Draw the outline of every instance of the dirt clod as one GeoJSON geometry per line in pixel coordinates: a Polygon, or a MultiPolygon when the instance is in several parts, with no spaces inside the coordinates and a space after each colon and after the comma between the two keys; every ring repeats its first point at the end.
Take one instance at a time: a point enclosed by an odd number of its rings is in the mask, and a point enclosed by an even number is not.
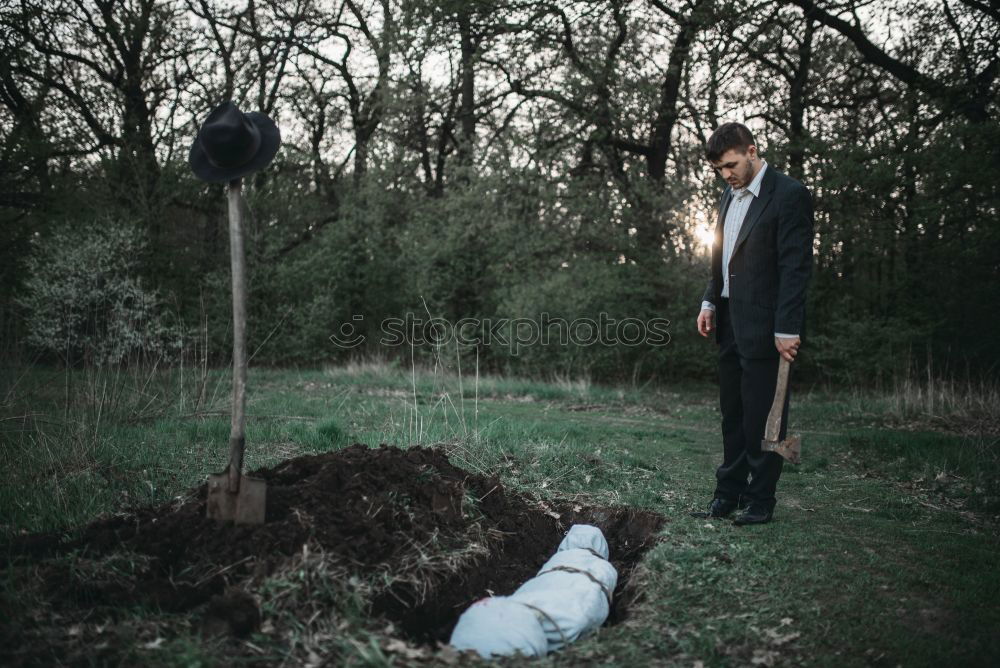
{"type": "Polygon", "coordinates": [[[210,599],[203,621],[206,632],[211,635],[228,634],[238,637],[246,637],[260,626],[261,617],[259,608],[253,596],[243,591],[233,590],[223,595],[215,596],[210,599]]]}

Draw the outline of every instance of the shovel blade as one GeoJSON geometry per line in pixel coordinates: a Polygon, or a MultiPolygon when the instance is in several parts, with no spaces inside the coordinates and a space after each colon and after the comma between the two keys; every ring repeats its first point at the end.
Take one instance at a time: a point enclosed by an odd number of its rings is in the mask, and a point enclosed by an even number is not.
{"type": "Polygon", "coordinates": [[[263,524],[265,520],[266,496],[266,480],[241,475],[238,493],[229,492],[228,484],[229,478],[228,473],[210,474],[208,481],[208,493],[206,502],[207,518],[225,521],[233,521],[237,524],[263,524]]]}
{"type": "Polygon", "coordinates": [[[797,434],[781,441],[762,441],[761,446],[762,451],[771,452],[775,452],[792,464],[799,464],[801,460],[801,438],[797,434]]]}

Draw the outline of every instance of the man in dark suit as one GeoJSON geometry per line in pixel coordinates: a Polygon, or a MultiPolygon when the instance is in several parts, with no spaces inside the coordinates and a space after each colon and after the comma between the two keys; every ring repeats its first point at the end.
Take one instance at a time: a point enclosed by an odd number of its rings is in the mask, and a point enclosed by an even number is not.
{"type": "MultiPolygon", "coordinates": [[[[805,321],[806,288],[811,271],[813,231],[813,208],[810,194],[802,184],[772,168],[759,156],[750,130],[738,122],[721,125],[708,140],[707,159],[728,184],[722,193],[712,253],[712,272],[697,321],[698,333],[706,337],[715,329],[719,352],[720,403],[722,415],[723,461],[716,472],[716,490],[707,512],[695,514],[701,517],[727,517],[740,508],[734,524],[762,524],[771,521],[775,504],[775,490],[784,463],[780,455],[760,450],[765,424],[775,393],[779,355],[792,362],[797,354],[805,321]]],[[[785,438],[788,414],[788,394],[779,437],[785,438]]]]}

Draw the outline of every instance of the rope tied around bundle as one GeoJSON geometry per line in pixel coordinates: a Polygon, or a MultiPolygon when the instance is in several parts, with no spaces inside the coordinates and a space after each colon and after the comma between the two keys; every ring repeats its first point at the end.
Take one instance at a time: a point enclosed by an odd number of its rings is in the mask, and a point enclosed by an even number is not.
{"type": "Polygon", "coordinates": [[[579,574],[585,576],[600,587],[606,597],[609,607],[612,605],[613,596],[609,589],[592,574],[588,571],[570,566],[561,565],[555,566],[547,570],[541,572],[535,577],[540,577],[546,574],[559,571],[579,574]]]}

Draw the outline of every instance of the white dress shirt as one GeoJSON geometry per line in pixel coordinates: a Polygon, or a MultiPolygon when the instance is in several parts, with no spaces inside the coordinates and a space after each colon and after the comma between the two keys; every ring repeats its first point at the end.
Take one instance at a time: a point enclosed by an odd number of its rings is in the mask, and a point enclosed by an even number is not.
{"type": "MultiPolygon", "coordinates": [[[[759,196],[763,176],[767,168],[767,162],[761,159],[762,166],[746,188],[732,188],[732,198],[725,217],[722,256],[722,268],[723,284],[721,292],[721,297],[729,298],[729,265],[741,227],[752,202],[759,196]]],[[[703,301],[702,310],[710,310],[715,311],[715,305],[708,301],[703,301]]],[[[775,333],[775,337],[790,338],[798,338],[796,334],[775,333]]]]}

